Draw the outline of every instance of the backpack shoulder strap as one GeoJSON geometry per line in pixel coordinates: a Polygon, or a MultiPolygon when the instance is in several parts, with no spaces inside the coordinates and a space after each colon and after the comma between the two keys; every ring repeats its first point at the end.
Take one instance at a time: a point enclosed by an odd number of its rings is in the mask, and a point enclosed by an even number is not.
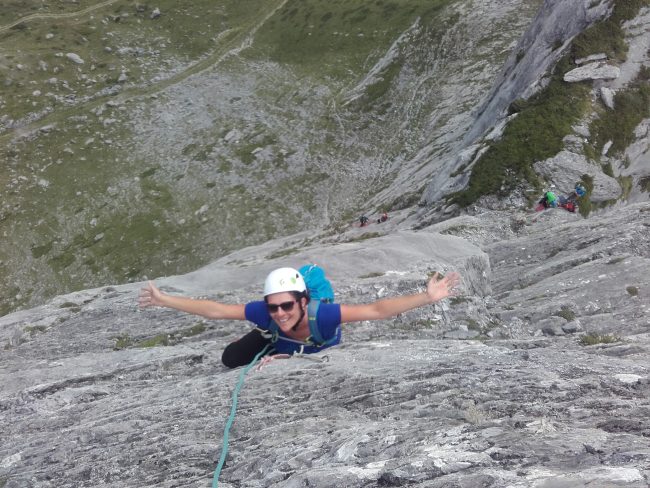
{"type": "Polygon", "coordinates": [[[318,347],[322,347],[331,343],[337,339],[337,334],[335,333],[333,337],[327,340],[324,339],[318,326],[317,320],[317,316],[320,304],[320,301],[316,300],[311,300],[308,305],[308,320],[310,332],[310,336],[308,340],[318,347]]]}
{"type": "Polygon", "coordinates": [[[271,344],[279,340],[283,340],[307,346],[323,347],[333,342],[337,339],[337,333],[335,333],[333,337],[327,340],[324,339],[318,327],[317,319],[317,315],[320,303],[317,299],[309,302],[307,311],[310,336],[304,341],[295,340],[280,335],[279,333],[280,329],[276,322],[272,319],[269,320],[268,329],[266,332],[270,333],[271,344]]]}
{"type": "Polygon", "coordinates": [[[320,305],[320,301],[316,300],[311,300],[308,304],[308,311],[307,309],[309,327],[310,333],[310,338],[315,344],[319,345],[323,343],[324,341],[317,324],[317,318],[318,310],[320,305]]]}

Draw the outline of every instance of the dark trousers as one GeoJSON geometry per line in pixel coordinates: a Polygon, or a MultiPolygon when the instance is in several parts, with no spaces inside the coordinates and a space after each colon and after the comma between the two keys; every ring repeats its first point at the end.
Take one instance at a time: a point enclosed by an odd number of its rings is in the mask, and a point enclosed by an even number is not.
{"type": "Polygon", "coordinates": [[[266,345],[270,343],[270,339],[264,338],[259,330],[255,329],[250,332],[238,340],[228,345],[224,350],[222,356],[222,361],[225,366],[229,368],[234,368],[249,364],[255,357],[259,353],[263,350],[266,345]]]}

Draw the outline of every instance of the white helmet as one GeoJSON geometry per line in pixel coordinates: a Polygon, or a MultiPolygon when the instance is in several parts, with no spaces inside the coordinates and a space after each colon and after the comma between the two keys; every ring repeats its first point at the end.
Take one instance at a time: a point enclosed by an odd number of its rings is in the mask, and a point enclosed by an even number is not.
{"type": "Polygon", "coordinates": [[[300,292],[306,292],[306,286],[303,277],[296,269],[286,267],[274,270],[266,278],[264,286],[264,297],[275,293],[295,291],[300,292]]]}

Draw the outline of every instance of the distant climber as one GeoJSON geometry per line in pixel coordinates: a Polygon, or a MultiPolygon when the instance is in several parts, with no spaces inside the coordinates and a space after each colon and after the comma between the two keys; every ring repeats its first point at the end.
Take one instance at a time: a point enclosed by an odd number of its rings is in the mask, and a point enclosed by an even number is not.
{"type": "Polygon", "coordinates": [[[377,220],[378,225],[380,223],[386,222],[388,219],[388,217],[387,212],[383,212],[381,216],[377,220]]]}
{"type": "Polygon", "coordinates": [[[581,197],[582,197],[586,194],[586,190],[584,186],[579,182],[577,182],[574,188],[574,192],[569,196],[569,200],[574,200],[574,201],[581,197]]]}
{"type": "Polygon", "coordinates": [[[543,196],[539,201],[538,204],[543,206],[544,209],[551,208],[556,208],[558,205],[558,200],[554,192],[550,191],[546,191],[543,196]]]}
{"type": "Polygon", "coordinates": [[[575,212],[577,208],[578,204],[578,199],[586,194],[586,190],[584,186],[579,182],[575,186],[573,192],[566,197],[559,197],[559,206],[565,209],[570,212],[575,212]]]}
{"type": "Polygon", "coordinates": [[[369,219],[366,215],[362,215],[359,219],[360,223],[360,227],[363,227],[369,224],[369,219]]]}
{"type": "Polygon", "coordinates": [[[567,199],[567,197],[559,197],[559,207],[564,209],[570,212],[575,212],[577,207],[576,202],[575,200],[570,198],[570,195],[567,199]]]}
{"type": "Polygon", "coordinates": [[[270,355],[265,362],[284,357],[295,352],[314,353],[339,343],[341,339],[341,323],[387,319],[412,309],[429,305],[456,294],[460,283],[460,275],[453,271],[441,278],[437,272],[429,279],[426,290],[419,293],[380,299],[371,303],[350,305],[331,303],[319,303],[317,311],[311,320],[324,342],[319,345],[310,340],[312,335],[307,314],[310,295],[303,276],[294,268],[280,268],[271,272],[266,278],[264,286],[264,299],[243,304],[228,304],[209,300],[169,295],[160,291],[151,281],[140,291],[138,302],[141,308],[157,306],[170,308],[212,319],[252,321],[257,327],[238,340],[226,346],[221,361],[229,368],[247,365],[259,354],[264,351],[270,355]],[[272,320],[277,326],[271,327],[272,320]]]}

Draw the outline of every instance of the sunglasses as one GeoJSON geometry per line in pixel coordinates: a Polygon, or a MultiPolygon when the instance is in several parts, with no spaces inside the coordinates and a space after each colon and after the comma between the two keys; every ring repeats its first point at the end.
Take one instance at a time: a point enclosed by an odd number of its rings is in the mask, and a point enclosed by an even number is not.
{"type": "Polygon", "coordinates": [[[298,303],[295,301],[286,301],[288,302],[283,302],[279,304],[267,304],[267,308],[270,314],[271,313],[276,313],[281,308],[283,311],[288,312],[292,310],[293,310],[295,303],[298,303]]]}

